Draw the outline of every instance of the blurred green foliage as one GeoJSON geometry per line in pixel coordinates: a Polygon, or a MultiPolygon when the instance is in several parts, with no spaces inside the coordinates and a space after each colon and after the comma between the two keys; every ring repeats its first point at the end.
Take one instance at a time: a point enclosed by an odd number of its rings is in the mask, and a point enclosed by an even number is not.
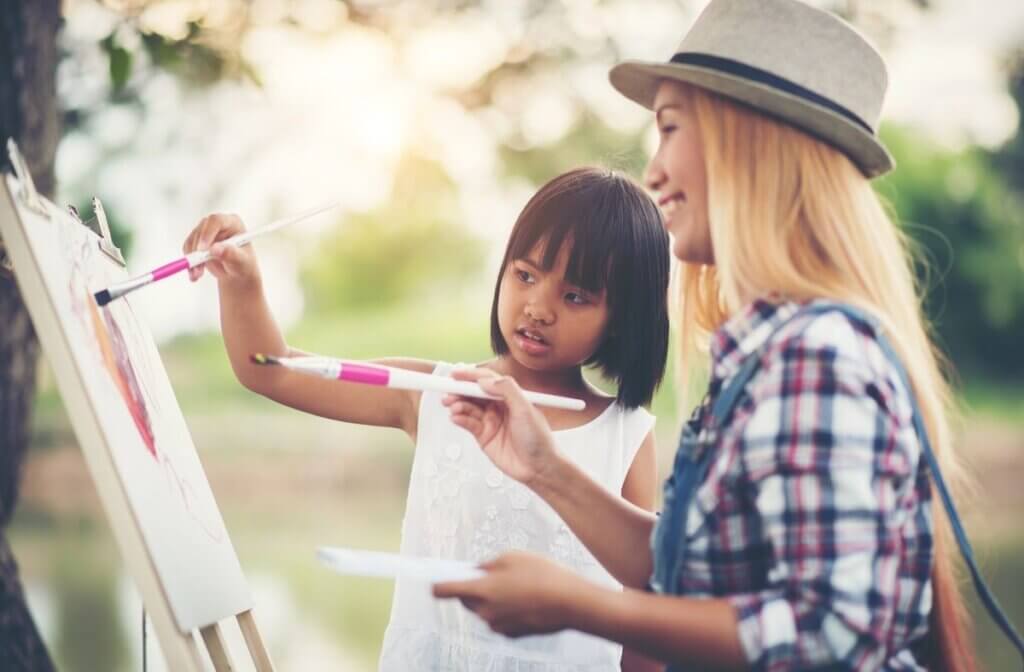
{"type": "Polygon", "coordinates": [[[977,147],[955,152],[937,148],[907,129],[886,129],[885,140],[897,159],[898,169],[879,182],[879,191],[892,205],[901,223],[918,246],[917,273],[927,291],[926,308],[940,343],[959,371],[966,375],[979,374],[996,379],[1009,379],[1024,373],[1024,353],[1019,346],[1024,327],[1024,198],[995,167],[992,158],[977,147]]]}
{"type": "Polygon", "coordinates": [[[396,173],[393,195],[388,204],[372,211],[347,217],[334,234],[323,238],[316,254],[302,270],[302,282],[312,310],[331,310],[387,306],[411,297],[437,292],[478,280],[486,247],[460,224],[455,185],[436,163],[418,158],[406,158],[396,173]]]}
{"type": "Polygon", "coordinates": [[[506,146],[502,147],[501,156],[504,169],[506,175],[525,178],[537,185],[543,184],[560,173],[587,164],[598,165],[617,170],[639,178],[643,173],[647,159],[642,148],[642,132],[624,133],[611,129],[605,125],[592,113],[584,113],[569,133],[557,142],[549,145],[522,149],[506,146]]]}
{"type": "MultiPolygon", "coordinates": [[[[879,181],[878,190],[890,201],[904,226],[919,248],[918,275],[927,291],[926,308],[940,343],[967,383],[980,376],[997,383],[1019,380],[1024,371],[1024,351],[1019,346],[1024,329],[1024,131],[1019,124],[1015,135],[993,152],[975,146],[959,151],[942,150],[908,129],[885,128],[883,137],[897,159],[897,171],[879,181]]],[[[1008,59],[1008,91],[1018,107],[1018,119],[1024,119],[1024,50],[1008,59]]]]}

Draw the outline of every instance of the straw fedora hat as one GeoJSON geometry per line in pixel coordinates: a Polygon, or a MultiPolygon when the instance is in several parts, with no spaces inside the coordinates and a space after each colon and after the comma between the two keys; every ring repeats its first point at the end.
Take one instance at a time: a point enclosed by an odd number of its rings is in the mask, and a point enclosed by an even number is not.
{"type": "Polygon", "coordinates": [[[891,171],[896,163],[878,138],[877,128],[888,79],[885,64],[876,49],[852,27],[834,15],[794,0],[711,0],[689,31],[668,63],[626,61],[614,67],[609,75],[612,86],[629,98],[651,109],[659,83],[666,79],[690,83],[747,105],[800,129],[842,150],[869,178],[891,171]]]}

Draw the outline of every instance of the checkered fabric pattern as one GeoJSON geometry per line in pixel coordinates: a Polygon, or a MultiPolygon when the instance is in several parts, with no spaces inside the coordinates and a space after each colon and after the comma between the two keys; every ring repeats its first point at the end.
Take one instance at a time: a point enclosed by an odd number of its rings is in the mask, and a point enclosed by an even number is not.
{"type": "Polygon", "coordinates": [[[687,551],[680,579],[682,595],[726,598],[737,608],[741,643],[754,669],[922,670],[911,651],[914,641],[925,634],[932,600],[930,578],[933,556],[930,483],[912,421],[913,402],[896,369],[880,349],[873,326],[832,310],[814,315],[798,314],[800,304],[758,301],[736,315],[713,335],[710,394],[697,413],[698,426],[706,427],[711,403],[748,355],[760,350],[762,361],[721,433],[707,478],[698,486],[686,520],[687,551]]]}

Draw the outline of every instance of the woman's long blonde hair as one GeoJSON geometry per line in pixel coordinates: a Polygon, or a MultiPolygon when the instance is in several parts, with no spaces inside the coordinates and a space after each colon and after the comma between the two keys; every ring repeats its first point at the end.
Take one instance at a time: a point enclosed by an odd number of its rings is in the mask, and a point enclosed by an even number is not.
{"type": "MultiPolygon", "coordinates": [[[[698,88],[681,84],[696,118],[706,166],[708,215],[715,265],[682,264],[679,280],[683,372],[698,342],[751,299],[769,294],[796,301],[824,298],[852,304],[877,318],[908,372],[933,450],[947,482],[957,491],[965,484],[964,468],[954,454],[950,420],[954,399],[942,369],[944,359],[930,340],[913,271],[910,242],[887,213],[871,184],[842,152],[787,125],[698,88]]],[[[930,633],[929,669],[969,670],[974,668],[962,599],[953,578],[952,538],[935,495],[936,560],[933,572],[933,606],[930,633]]]]}

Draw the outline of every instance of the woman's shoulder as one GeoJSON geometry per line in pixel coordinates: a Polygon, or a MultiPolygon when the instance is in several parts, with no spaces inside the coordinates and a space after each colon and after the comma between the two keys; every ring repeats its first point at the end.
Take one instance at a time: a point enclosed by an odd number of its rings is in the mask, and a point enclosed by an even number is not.
{"type": "Polygon", "coordinates": [[[882,335],[877,322],[864,311],[833,302],[813,301],[801,306],[771,339],[769,350],[792,356],[795,351],[842,363],[859,363],[873,367],[884,363],[884,369],[890,368],[892,363],[885,355],[881,343],[882,335]]]}
{"type": "Polygon", "coordinates": [[[876,319],[864,311],[833,302],[813,301],[801,306],[787,323],[774,334],[764,352],[765,364],[776,372],[785,388],[815,386],[821,389],[854,386],[863,390],[867,384],[885,388],[901,397],[906,397],[898,362],[883,344],[885,337],[876,319]]]}

